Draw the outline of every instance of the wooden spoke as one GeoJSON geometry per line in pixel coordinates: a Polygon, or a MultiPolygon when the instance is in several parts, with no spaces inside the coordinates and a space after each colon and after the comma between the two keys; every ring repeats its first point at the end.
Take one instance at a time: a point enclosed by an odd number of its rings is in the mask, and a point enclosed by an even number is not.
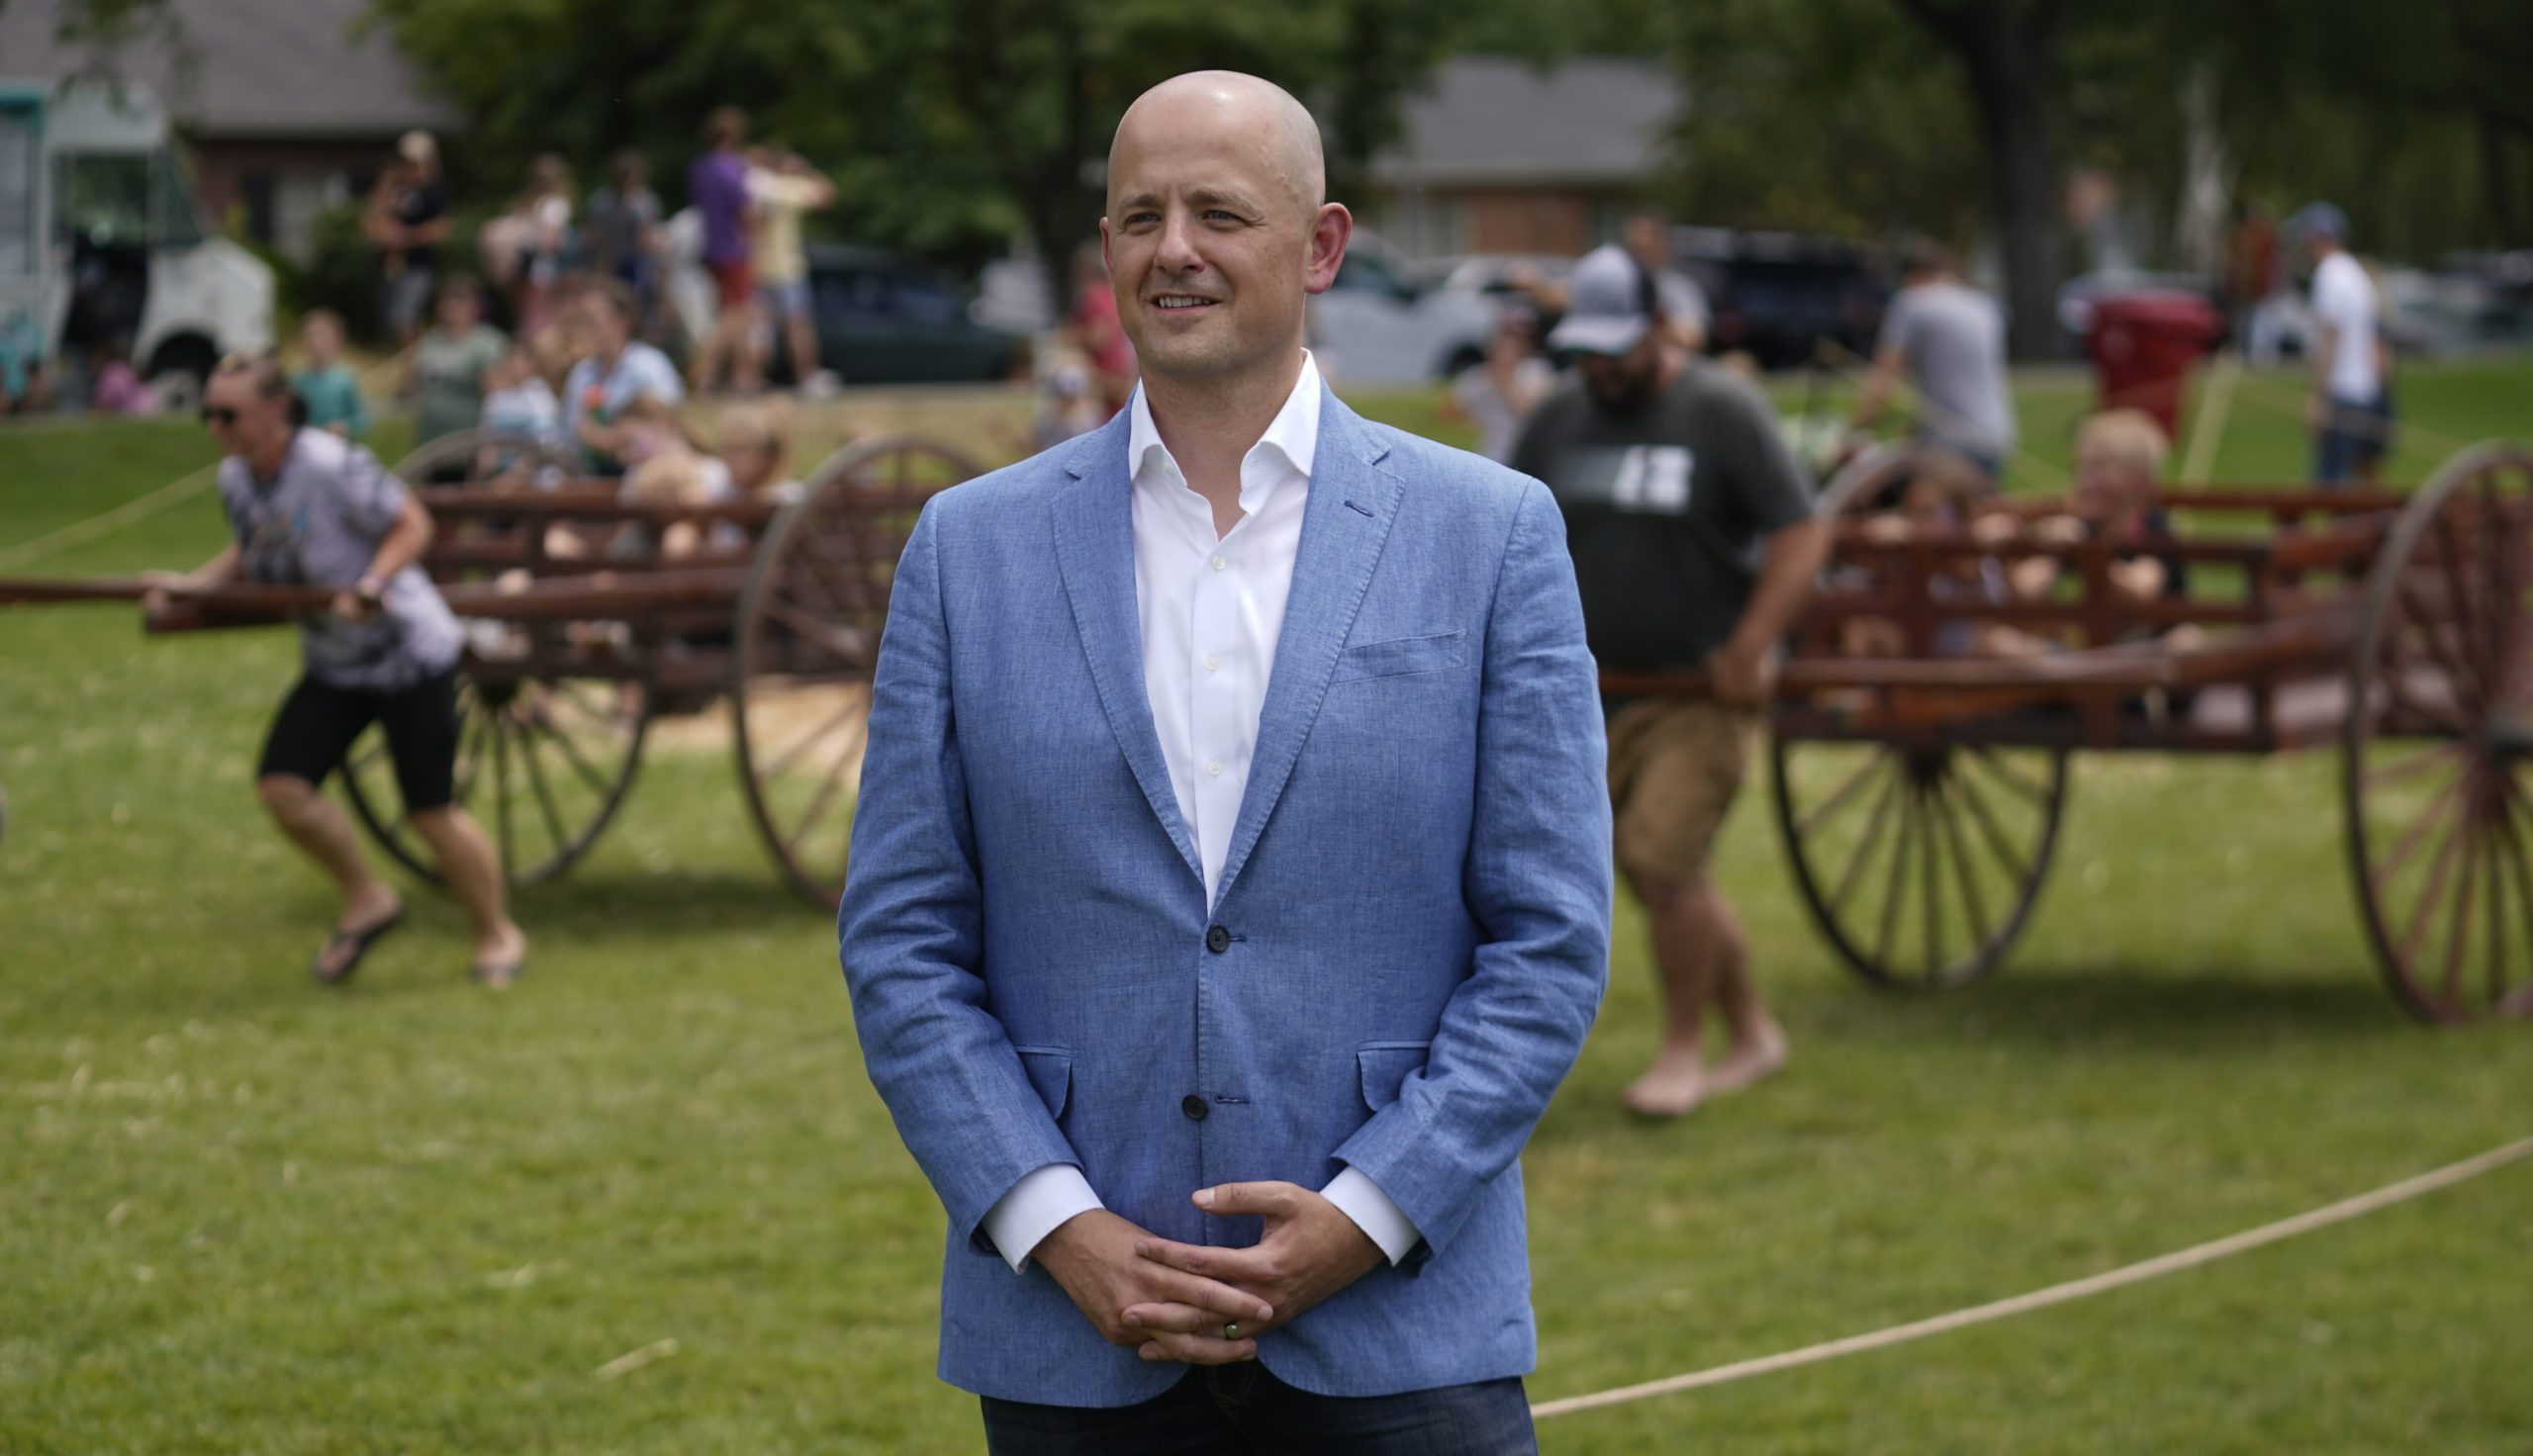
{"type": "Polygon", "coordinates": [[[2426,835],[2443,817],[2448,807],[2458,802],[2469,775],[2459,772],[2433,799],[2396,844],[2391,857],[2369,872],[2376,883],[2389,886],[2391,879],[2415,852],[2426,835]]]}
{"type": "Polygon", "coordinates": [[[1936,743],[1876,745],[1862,769],[1838,755],[1854,751],[1852,745],[1812,744],[1780,732],[1773,739],[1776,813],[1804,903],[1840,957],[1863,978],[1879,986],[1931,990],[1959,986],[1993,971],[2026,920],[2052,854],[2064,798],[2065,755],[2047,750],[2040,779],[2031,761],[1936,743]],[[1980,781],[1995,778],[2009,799],[2037,795],[2027,807],[2001,815],[1980,781]],[[1816,795],[1799,787],[1808,779],[1826,791],[1816,795]],[[1795,765],[1821,763],[1808,776],[1795,765]]]}
{"type": "Polygon", "coordinates": [[[1905,783],[1905,773],[1894,774],[1886,778],[1853,855],[1829,900],[1829,907],[1833,913],[1844,906],[1861,880],[1866,863],[1877,844],[1889,818],[1895,797],[1905,783]]]}
{"type": "Polygon", "coordinates": [[[577,776],[596,793],[606,795],[609,791],[608,778],[595,768],[577,745],[550,720],[538,719],[536,725],[537,729],[554,743],[577,776]]]}
{"type": "Polygon", "coordinates": [[[2410,777],[2422,770],[2440,763],[2459,764],[2463,761],[2463,750],[2454,743],[2439,743],[2434,747],[2392,764],[2378,766],[2364,771],[2367,785],[2379,786],[2410,777]]]}
{"type": "MultiPolygon", "coordinates": [[[[2443,671],[2450,690],[2459,704],[2468,712],[2474,699],[2467,695],[2468,675],[2457,659],[2448,652],[2445,633],[2441,630],[2436,618],[2420,605],[2407,584],[2403,582],[2398,593],[2405,610],[2411,614],[2421,640],[2436,663],[2443,671]]],[[[2406,674],[2395,674],[2392,679],[2397,692],[2405,697],[2406,674]]],[[[2438,721],[2452,724],[2461,732],[2462,726],[2458,720],[2431,714],[2438,721]]]]}
{"type": "Polygon", "coordinates": [[[1923,890],[1923,934],[1927,980],[1931,983],[1940,980],[1943,966],[1940,903],[1941,897],[1941,857],[1934,823],[1937,793],[1933,782],[1920,785],[1920,837],[1923,849],[1921,875],[1923,890]]]}
{"type": "MultiPolygon", "coordinates": [[[[508,724],[497,725],[494,739],[499,851],[506,880],[516,880],[516,870],[509,764],[510,740],[508,724]]],[[[507,718],[508,708],[496,716],[507,718]]]]}
{"type": "Polygon", "coordinates": [[[1913,838],[1917,819],[1917,789],[1904,773],[1901,777],[1904,788],[1901,806],[1901,823],[1895,842],[1875,952],[1875,960],[1887,967],[1890,963],[1890,948],[1898,927],[1900,908],[1906,893],[1910,843],[1913,838]]]}
{"type": "Polygon", "coordinates": [[[2005,830],[1992,813],[1982,792],[1978,790],[1967,773],[1955,774],[1962,801],[1991,851],[2013,878],[2021,879],[2029,872],[2005,830]]]}
{"type": "Polygon", "coordinates": [[[1895,751],[1887,747],[1878,749],[1856,773],[1843,782],[1818,806],[1809,812],[1797,826],[1797,832],[1806,835],[1814,833],[1838,811],[1854,800],[1860,790],[1871,778],[1875,772],[1891,759],[1895,751]]]}
{"type": "Polygon", "coordinates": [[[1970,752],[1983,762],[1995,776],[2022,797],[2035,804],[2045,804],[2051,796],[2047,789],[2024,778],[2001,758],[1994,749],[1983,745],[1971,747],[1970,752]]]}
{"type": "Polygon", "coordinates": [[[847,770],[855,765],[855,756],[851,751],[837,756],[821,781],[819,788],[802,814],[799,823],[784,841],[786,854],[797,854],[800,843],[817,823],[819,816],[841,786],[847,770]]]}
{"type": "Polygon", "coordinates": [[[1938,800],[1945,836],[1949,845],[1956,877],[1971,930],[1978,943],[1983,945],[1991,939],[1990,923],[1981,894],[1976,883],[1977,877],[1967,850],[1967,839],[1961,827],[1959,808],[1948,794],[1938,800]]]}
{"type": "Polygon", "coordinates": [[[2482,871],[2481,836],[2477,826],[2467,822],[2461,836],[2463,843],[2462,870],[2446,946],[2443,996],[2449,1004],[2459,999],[2474,905],[2474,893],[2482,871]]]}
{"type": "Polygon", "coordinates": [[[2455,539],[2453,513],[2449,511],[2437,514],[2435,528],[2440,548],[2435,555],[2450,598],[2451,624],[2456,643],[2456,658],[2469,682],[2461,689],[2467,710],[2476,715],[2487,700],[2486,684],[2483,680],[2484,663],[2476,656],[2474,598],[2465,568],[2465,552],[2455,539]]]}
{"type": "Polygon", "coordinates": [[[532,729],[521,734],[519,740],[519,752],[553,850],[560,852],[569,845],[571,837],[564,827],[563,820],[541,767],[535,733],[532,729]]]}
{"type": "Polygon", "coordinates": [[[859,714],[867,720],[868,704],[857,699],[849,702],[769,763],[762,773],[769,779],[781,776],[805,751],[827,735],[859,714]]]}

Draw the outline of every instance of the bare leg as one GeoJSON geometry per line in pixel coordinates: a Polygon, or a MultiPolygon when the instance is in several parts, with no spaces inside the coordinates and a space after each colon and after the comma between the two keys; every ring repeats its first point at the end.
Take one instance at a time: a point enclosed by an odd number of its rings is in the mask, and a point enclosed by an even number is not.
{"type": "Polygon", "coordinates": [[[492,848],[480,826],[462,809],[450,807],[414,814],[411,823],[431,849],[442,875],[470,917],[474,941],[473,964],[479,968],[515,965],[525,950],[526,938],[508,914],[506,885],[492,848]]]}
{"type": "Polygon", "coordinates": [[[271,774],[258,779],[258,793],[270,816],[292,842],[324,870],[342,894],[344,903],[336,924],[337,931],[354,934],[374,927],[402,910],[401,899],[369,868],[348,816],[312,782],[290,774],[271,774]]]}
{"type": "Polygon", "coordinates": [[[733,331],[731,347],[733,388],[743,393],[753,393],[763,386],[765,355],[759,340],[758,312],[751,304],[731,312],[733,331]]]}
{"type": "Polygon", "coordinates": [[[804,312],[795,312],[786,318],[784,326],[789,341],[796,386],[803,386],[819,369],[816,337],[808,318],[804,312]]]}
{"type": "Polygon", "coordinates": [[[1727,899],[1711,882],[1682,886],[1638,880],[1634,885],[1647,912],[1666,1014],[1662,1046],[1652,1067],[1624,1094],[1630,1107],[1647,1116],[1676,1117],[1694,1109],[1708,1093],[1737,1089],[1775,1069],[1785,1059],[1784,1039],[1762,1005],[1749,975],[1746,938],[1727,899]],[[1731,1043],[1727,1055],[1711,1072],[1704,1064],[1703,1032],[1705,1011],[1711,1003],[1725,1015],[1731,1043]]]}

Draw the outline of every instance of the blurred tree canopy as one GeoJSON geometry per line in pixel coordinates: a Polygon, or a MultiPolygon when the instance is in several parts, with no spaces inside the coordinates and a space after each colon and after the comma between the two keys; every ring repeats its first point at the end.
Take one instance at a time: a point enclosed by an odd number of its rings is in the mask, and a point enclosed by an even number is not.
{"type": "Polygon", "coordinates": [[[2448,249],[2533,242],[2533,29],[2519,0],[2137,0],[2114,6],[2063,0],[1682,0],[1654,12],[1623,0],[1675,59],[1690,95],[1662,197],[1681,218],[1883,237],[1914,230],[1965,244],[1993,238],[2007,273],[2021,354],[2048,350],[2050,296],[2058,279],[2084,265],[2061,235],[2062,187],[2079,164],[2112,179],[2146,224],[2141,262],[2169,261],[2197,125],[2212,142],[2226,192],[2279,210],[2326,197],[2349,213],[2360,250],[2425,261],[2448,249]]]}
{"type": "Polygon", "coordinates": [[[1332,167],[1342,178],[1393,135],[1400,94],[1456,47],[1480,0],[1290,0],[1274,5],[1196,8],[1172,0],[872,0],[849,4],[763,0],[377,0],[377,20],[480,121],[469,159],[480,174],[519,176],[529,154],[553,149],[589,169],[619,146],[643,149],[664,195],[677,199],[702,117],[721,103],[748,109],[754,132],[804,153],[836,179],[853,232],[938,256],[976,258],[998,251],[1023,229],[1055,260],[1096,230],[1098,165],[1122,109],[1145,88],[1179,71],[1209,65],[1247,70],[1274,79],[1311,102],[1332,136],[1332,167]]]}
{"type": "MultiPolygon", "coordinates": [[[[1181,69],[1226,65],[1274,78],[1311,104],[1329,131],[1339,194],[1396,130],[1401,99],[1447,55],[1477,50],[1548,61],[1571,51],[1668,57],[1690,97],[1652,190],[1681,220],[1888,237],[1907,231],[1994,246],[2006,269],[2020,353],[2046,349],[2051,289],[2083,262],[2063,235],[2063,186],[2079,166],[2119,185],[2142,263],[2170,259],[2186,187],[2286,209],[2318,196],[2348,211],[2361,251],[2425,261],[2452,248],[2533,242],[2533,31],[2522,0],[1325,0],[1235,7],[1139,0],[372,0],[375,22],[479,121],[447,143],[465,191],[495,192],[537,152],[559,151],[592,181],[610,151],[639,147],[674,202],[704,114],[725,102],[750,110],[758,133],[804,152],[837,179],[850,231],[935,256],[980,260],[1023,231],[1057,260],[1096,226],[1098,165],[1117,117],[1140,90],[1181,69]]],[[[57,31],[100,51],[177,34],[168,0],[53,0],[57,31]]]]}

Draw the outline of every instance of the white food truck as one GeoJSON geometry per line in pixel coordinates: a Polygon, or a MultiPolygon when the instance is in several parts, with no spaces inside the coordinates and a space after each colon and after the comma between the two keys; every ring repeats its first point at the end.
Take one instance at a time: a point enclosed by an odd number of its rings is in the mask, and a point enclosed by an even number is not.
{"type": "Polygon", "coordinates": [[[262,349],[272,343],[274,279],[268,265],[207,225],[163,109],[146,87],[91,81],[0,80],[0,359],[35,357],[52,374],[85,375],[96,350],[119,343],[171,407],[188,408],[217,360],[228,351],[262,349]]]}

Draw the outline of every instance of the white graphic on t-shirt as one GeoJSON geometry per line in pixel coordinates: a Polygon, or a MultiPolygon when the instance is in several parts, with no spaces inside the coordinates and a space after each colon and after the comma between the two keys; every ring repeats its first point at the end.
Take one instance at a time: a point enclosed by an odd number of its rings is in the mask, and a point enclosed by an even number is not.
{"type": "Polygon", "coordinates": [[[1621,510],[1678,514],[1685,513],[1689,500],[1695,453],[1687,447],[1671,445],[1640,446],[1627,448],[1612,486],[1612,503],[1621,510]]]}

